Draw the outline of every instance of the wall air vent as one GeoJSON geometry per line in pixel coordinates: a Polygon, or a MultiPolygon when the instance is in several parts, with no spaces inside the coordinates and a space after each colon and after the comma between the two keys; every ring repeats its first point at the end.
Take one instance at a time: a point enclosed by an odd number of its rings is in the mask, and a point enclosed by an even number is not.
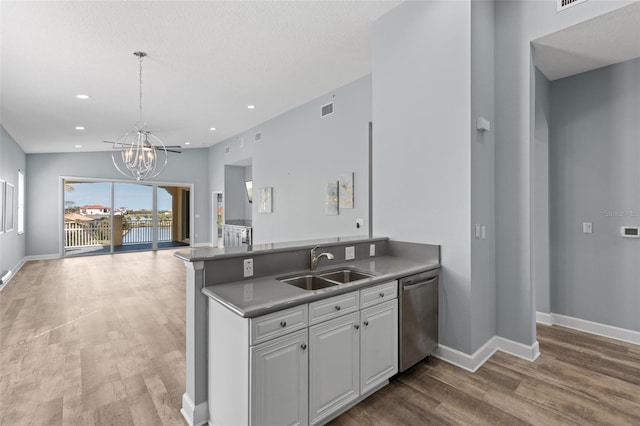
{"type": "Polygon", "coordinates": [[[254,137],[255,142],[258,142],[262,140],[262,136],[261,132],[257,132],[254,137]]]}
{"type": "Polygon", "coordinates": [[[231,148],[230,146],[226,146],[225,149],[225,154],[229,154],[231,152],[231,148]]]}
{"type": "Polygon", "coordinates": [[[557,0],[557,10],[558,12],[584,2],[588,0],[557,0]]]}
{"type": "Polygon", "coordinates": [[[325,105],[321,107],[321,116],[324,117],[333,113],[333,102],[330,103],[325,105]]]}

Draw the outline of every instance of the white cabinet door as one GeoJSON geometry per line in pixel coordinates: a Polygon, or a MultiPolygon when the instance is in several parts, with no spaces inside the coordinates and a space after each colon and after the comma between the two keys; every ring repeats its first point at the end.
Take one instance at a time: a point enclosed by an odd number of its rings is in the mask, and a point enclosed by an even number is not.
{"type": "Polygon", "coordinates": [[[315,424],[355,399],[359,396],[359,337],[360,331],[359,312],[355,312],[314,326],[309,328],[309,403],[310,423],[315,424]]]}
{"type": "Polygon", "coordinates": [[[307,328],[300,331],[251,347],[250,417],[252,425],[269,426],[294,425],[306,425],[308,421],[308,369],[307,328]]]}
{"type": "Polygon", "coordinates": [[[361,346],[360,350],[361,356],[360,362],[361,374],[361,394],[365,394],[398,372],[398,301],[395,299],[361,311],[361,329],[360,340],[361,346]]]}

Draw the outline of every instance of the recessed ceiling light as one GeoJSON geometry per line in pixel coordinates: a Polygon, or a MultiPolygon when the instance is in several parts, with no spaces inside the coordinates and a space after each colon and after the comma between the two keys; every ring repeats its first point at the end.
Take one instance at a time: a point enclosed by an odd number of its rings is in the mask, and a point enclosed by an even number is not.
{"type": "Polygon", "coordinates": [[[79,99],[85,100],[90,98],[90,96],[85,94],[80,94],[76,95],[76,98],[79,99]]]}
{"type": "Polygon", "coordinates": [[[76,125],[75,130],[85,130],[85,127],[81,126],[77,126],[76,125]]]}
{"type": "Polygon", "coordinates": [[[214,131],[217,129],[215,127],[211,127],[210,130],[210,131],[214,131]]]}
{"type": "Polygon", "coordinates": [[[185,145],[189,145],[192,143],[188,142],[185,142],[185,145]]]}
{"type": "Polygon", "coordinates": [[[248,107],[246,108],[251,109],[255,109],[255,105],[248,105],[248,107]]]}
{"type": "Polygon", "coordinates": [[[76,145],[75,144],[75,148],[81,148],[84,146],[82,145],[78,145],[80,144],[76,145]]]}

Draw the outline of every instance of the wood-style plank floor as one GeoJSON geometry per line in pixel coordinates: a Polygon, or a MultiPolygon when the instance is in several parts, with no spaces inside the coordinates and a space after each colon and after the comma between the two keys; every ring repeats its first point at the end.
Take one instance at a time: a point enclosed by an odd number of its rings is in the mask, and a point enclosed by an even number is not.
{"type": "Polygon", "coordinates": [[[475,373],[470,373],[438,359],[428,359],[406,372],[384,388],[330,423],[332,426],[379,425],[578,425],[640,425],[640,347],[556,326],[537,325],[537,337],[542,355],[532,363],[499,351],[475,373]]]}
{"type": "Polygon", "coordinates": [[[185,267],[172,250],[72,258],[27,262],[0,293],[0,425],[28,425],[186,425],[179,411],[185,386],[185,267]]]}
{"type": "MultiPolygon", "coordinates": [[[[173,250],[154,253],[146,252],[28,262],[0,293],[0,425],[186,425],[179,412],[185,385],[185,295],[185,271],[182,262],[173,257],[173,250]]],[[[426,360],[399,377],[386,387],[333,421],[331,425],[527,425],[566,425],[617,424],[640,425],[640,347],[559,327],[538,326],[538,337],[542,354],[534,364],[499,352],[473,374],[436,359],[426,360]]]]}

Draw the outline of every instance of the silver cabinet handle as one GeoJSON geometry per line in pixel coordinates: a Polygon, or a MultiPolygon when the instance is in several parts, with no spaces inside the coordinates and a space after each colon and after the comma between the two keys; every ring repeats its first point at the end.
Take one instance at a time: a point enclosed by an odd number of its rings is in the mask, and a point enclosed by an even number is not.
{"type": "Polygon", "coordinates": [[[340,311],[341,308],[340,305],[336,305],[335,308],[336,311],[340,311]]]}
{"type": "Polygon", "coordinates": [[[306,350],[307,346],[304,342],[303,344],[300,345],[302,346],[300,346],[302,350],[306,350]]]}
{"type": "Polygon", "coordinates": [[[368,326],[369,324],[368,320],[365,320],[364,323],[365,326],[368,326]]]}
{"type": "Polygon", "coordinates": [[[360,327],[358,324],[355,324],[354,327],[357,331],[360,327]]]}
{"type": "Polygon", "coordinates": [[[380,294],[379,292],[379,297],[383,298],[384,297],[384,293],[382,291],[380,294]]]}
{"type": "Polygon", "coordinates": [[[287,324],[286,321],[281,321],[280,324],[280,326],[284,328],[284,326],[285,328],[287,324]]]}

